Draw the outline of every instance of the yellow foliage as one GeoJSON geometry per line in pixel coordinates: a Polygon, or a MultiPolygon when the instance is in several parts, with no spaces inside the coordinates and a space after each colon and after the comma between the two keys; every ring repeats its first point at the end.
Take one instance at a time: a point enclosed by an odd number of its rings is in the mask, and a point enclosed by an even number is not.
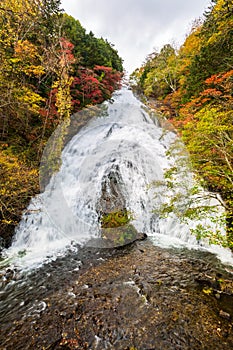
{"type": "MultiPolygon", "coordinates": [[[[30,198],[37,192],[39,191],[38,173],[38,169],[28,167],[21,163],[17,157],[11,154],[7,154],[6,150],[0,150],[0,165],[1,163],[0,172],[1,183],[0,192],[0,205],[1,225],[15,225],[20,218],[22,210],[25,208],[28,203],[30,198]]],[[[8,153],[10,153],[9,149],[8,153]]]]}
{"type": "Polygon", "coordinates": [[[44,98],[43,98],[38,94],[34,92],[27,87],[26,86],[22,86],[20,92],[17,92],[17,97],[16,95],[17,100],[21,103],[26,104],[29,110],[34,113],[38,113],[40,108],[40,103],[44,101],[44,98]]]}
{"type": "Polygon", "coordinates": [[[233,9],[233,4],[229,2],[231,1],[222,0],[218,0],[213,9],[213,14],[216,19],[218,19],[221,14],[226,12],[227,11],[232,11],[233,9]]]}
{"type": "Polygon", "coordinates": [[[39,65],[37,66],[32,65],[30,66],[25,69],[25,73],[30,76],[32,75],[36,76],[40,76],[44,74],[45,72],[45,68],[39,65]]]}
{"type": "Polygon", "coordinates": [[[44,68],[41,64],[42,59],[39,54],[38,52],[38,48],[27,40],[18,40],[16,44],[15,43],[14,57],[9,60],[14,64],[15,69],[19,71],[19,72],[23,72],[27,75],[30,76],[34,75],[35,76],[40,76],[45,73],[45,69],[44,68]]]}
{"type": "Polygon", "coordinates": [[[213,290],[212,288],[204,288],[203,291],[204,294],[208,295],[212,294],[213,290]]]}
{"type": "Polygon", "coordinates": [[[70,114],[72,106],[72,101],[70,93],[70,87],[73,81],[73,78],[68,76],[65,76],[61,77],[61,80],[54,83],[53,88],[57,88],[56,99],[56,106],[61,119],[65,119],[70,117],[70,114]]]}
{"type": "Polygon", "coordinates": [[[37,57],[38,54],[37,49],[34,45],[27,40],[18,40],[18,41],[15,46],[15,55],[20,58],[24,60],[28,60],[29,58],[33,58],[37,57]]]}
{"type": "Polygon", "coordinates": [[[181,64],[180,70],[183,71],[190,64],[192,57],[200,51],[201,45],[201,39],[199,35],[199,34],[201,30],[201,26],[199,26],[193,30],[187,37],[184,43],[181,47],[179,51],[179,55],[182,60],[180,60],[180,66],[181,64]]]}
{"type": "Polygon", "coordinates": [[[27,0],[1,0],[1,10],[4,11],[8,11],[9,13],[13,13],[18,17],[15,17],[22,20],[22,16],[26,17],[31,15],[36,16],[38,13],[38,6],[36,6],[36,3],[40,4],[40,0],[33,0],[35,1],[27,0]]]}

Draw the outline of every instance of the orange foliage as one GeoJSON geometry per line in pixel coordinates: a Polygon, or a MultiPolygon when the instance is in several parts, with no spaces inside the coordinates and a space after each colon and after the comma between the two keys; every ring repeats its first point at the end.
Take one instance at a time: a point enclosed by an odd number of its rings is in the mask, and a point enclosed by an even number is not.
{"type": "Polygon", "coordinates": [[[233,70],[230,70],[230,71],[219,74],[213,75],[205,80],[205,83],[209,85],[215,85],[223,83],[223,82],[229,78],[233,77],[233,70]]]}
{"type": "Polygon", "coordinates": [[[202,96],[206,96],[215,97],[215,98],[222,95],[222,92],[218,90],[215,88],[208,88],[210,89],[205,89],[204,91],[199,94],[202,96]]]}

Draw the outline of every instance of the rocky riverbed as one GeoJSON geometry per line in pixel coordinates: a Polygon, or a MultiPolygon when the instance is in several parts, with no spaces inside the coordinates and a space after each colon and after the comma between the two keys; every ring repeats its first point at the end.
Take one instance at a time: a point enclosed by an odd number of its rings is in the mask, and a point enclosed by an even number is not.
{"type": "MultiPolygon", "coordinates": [[[[217,260],[209,254],[200,252],[167,250],[154,246],[147,240],[132,243],[126,247],[115,249],[99,249],[87,248],[79,251],[76,261],[71,259],[56,261],[49,268],[40,287],[34,289],[41,290],[40,294],[36,296],[32,286],[28,286],[28,293],[34,304],[29,299],[12,317],[13,309],[5,315],[0,338],[0,348],[5,350],[30,349],[81,349],[98,349],[134,350],[159,349],[167,350],[182,349],[229,350],[233,348],[233,300],[232,273],[217,265],[217,260]],[[70,272],[60,274],[58,270],[64,271],[64,267],[69,265],[70,272]],[[52,276],[57,274],[56,280],[52,276]]],[[[41,271],[35,271],[35,275],[39,280],[41,271]]]]}

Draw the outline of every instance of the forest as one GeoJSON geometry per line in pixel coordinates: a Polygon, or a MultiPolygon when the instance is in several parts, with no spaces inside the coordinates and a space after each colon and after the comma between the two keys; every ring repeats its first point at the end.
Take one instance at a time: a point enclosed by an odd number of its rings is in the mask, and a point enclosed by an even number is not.
{"type": "Polygon", "coordinates": [[[142,66],[134,71],[131,76],[131,85],[137,92],[142,93],[150,100],[156,101],[157,108],[167,117],[183,140],[190,154],[192,165],[202,185],[213,193],[220,194],[227,213],[226,223],[228,234],[228,246],[233,247],[233,161],[233,4],[231,0],[212,0],[211,4],[205,13],[203,19],[197,20],[193,23],[192,29],[179,49],[170,44],[164,45],[160,51],[155,51],[148,55],[142,66]]]}
{"type": "Polygon", "coordinates": [[[9,246],[11,235],[30,199],[35,193],[39,192],[39,185],[38,176],[40,159],[46,142],[57,126],[62,122],[69,119],[71,115],[89,105],[98,104],[110,98],[114,90],[119,89],[123,73],[123,62],[113,44],[102,38],[96,38],[92,32],[87,33],[78,20],[66,14],[61,8],[60,0],[2,0],[0,7],[0,92],[1,96],[0,111],[0,175],[2,185],[0,191],[0,209],[1,225],[0,232],[1,240],[0,245],[9,246]]]}

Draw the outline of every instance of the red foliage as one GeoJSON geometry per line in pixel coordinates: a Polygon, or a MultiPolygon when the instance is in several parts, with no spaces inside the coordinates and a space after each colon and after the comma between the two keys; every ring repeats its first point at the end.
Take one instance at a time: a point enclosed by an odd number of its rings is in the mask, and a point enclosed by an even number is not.
{"type": "Polygon", "coordinates": [[[110,67],[96,65],[94,68],[95,71],[110,72],[111,72],[114,70],[110,67]]]}
{"type": "Polygon", "coordinates": [[[61,54],[61,58],[67,63],[71,64],[75,62],[75,58],[72,52],[74,45],[70,42],[64,38],[61,38],[60,41],[61,51],[60,49],[61,54]]]}
{"type": "MultiPolygon", "coordinates": [[[[72,99],[72,113],[75,113],[87,105],[100,103],[109,98],[110,98],[114,90],[120,87],[120,85],[122,74],[114,70],[110,67],[101,66],[97,66],[93,69],[79,66],[71,85],[70,91],[72,99]]],[[[57,89],[52,89],[49,95],[45,106],[40,111],[41,118],[45,121],[48,128],[52,128],[57,125],[59,118],[56,106],[56,99],[57,89]]],[[[72,54],[73,44],[64,39],[61,40],[62,54],[71,62],[72,60],[72,54]]]]}
{"type": "Polygon", "coordinates": [[[205,80],[205,83],[208,85],[215,85],[221,82],[222,80],[221,75],[217,74],[218,75],[213,75],[205,80]]]}
{"type": "Polygon", "coordinates": [[[202,104],[203,103],[205,102],[203,98],[203,97],[207,98],[208,96],[208,103],[210,100],[213,104],[217,101],[221,100],[221,106],[228,109],[232,108],[233,102],[232,92],[233,90],[233,70],[229,70],[229,71],[221,73],[216,75],[212,75],[210,78],[206,79],[205,83],[207,84],[208,88],[201,93],[200,96],[202,100],[202,104]]]}
{"type": "Polygon", "coordinates": [[[71,88],[72,101],[74,110],[74,112],[84,106],[88,104],[92,104],[101,103],[103,99],[102,93],[100,87],[101,84],[97,78],[97,77],[93,70],[84,67],[80,67],[75,78],[74,79],[71,88]]]}
{"type": "Polygon", "coordinates": [[[120,87],[121,73],[114,71],[111,67],[99,66],[95,66],[93,70],[83,67],[79,67],[78,71],[77,71],[72,84],[71,91],[73,106],[75,111],[79,109],[88,104],[97,104],[102,102],[106,99],[110,98],[114,90],[120,87]],[[75,101],[80,101],[80,103],[74,102],[75,101]]]}
{"type": "Polygon", "coordinates": [[[96,66],[95,65],[94,70],[99,76],[99,80],[101,81],[102,85],[102,89],[103,95],[105,99],[111,97],[111,95],[115,89],[119,89],[121,85],[122,74],[119,72],[115,71],[110,67],[100,66],[96,66]]]}

